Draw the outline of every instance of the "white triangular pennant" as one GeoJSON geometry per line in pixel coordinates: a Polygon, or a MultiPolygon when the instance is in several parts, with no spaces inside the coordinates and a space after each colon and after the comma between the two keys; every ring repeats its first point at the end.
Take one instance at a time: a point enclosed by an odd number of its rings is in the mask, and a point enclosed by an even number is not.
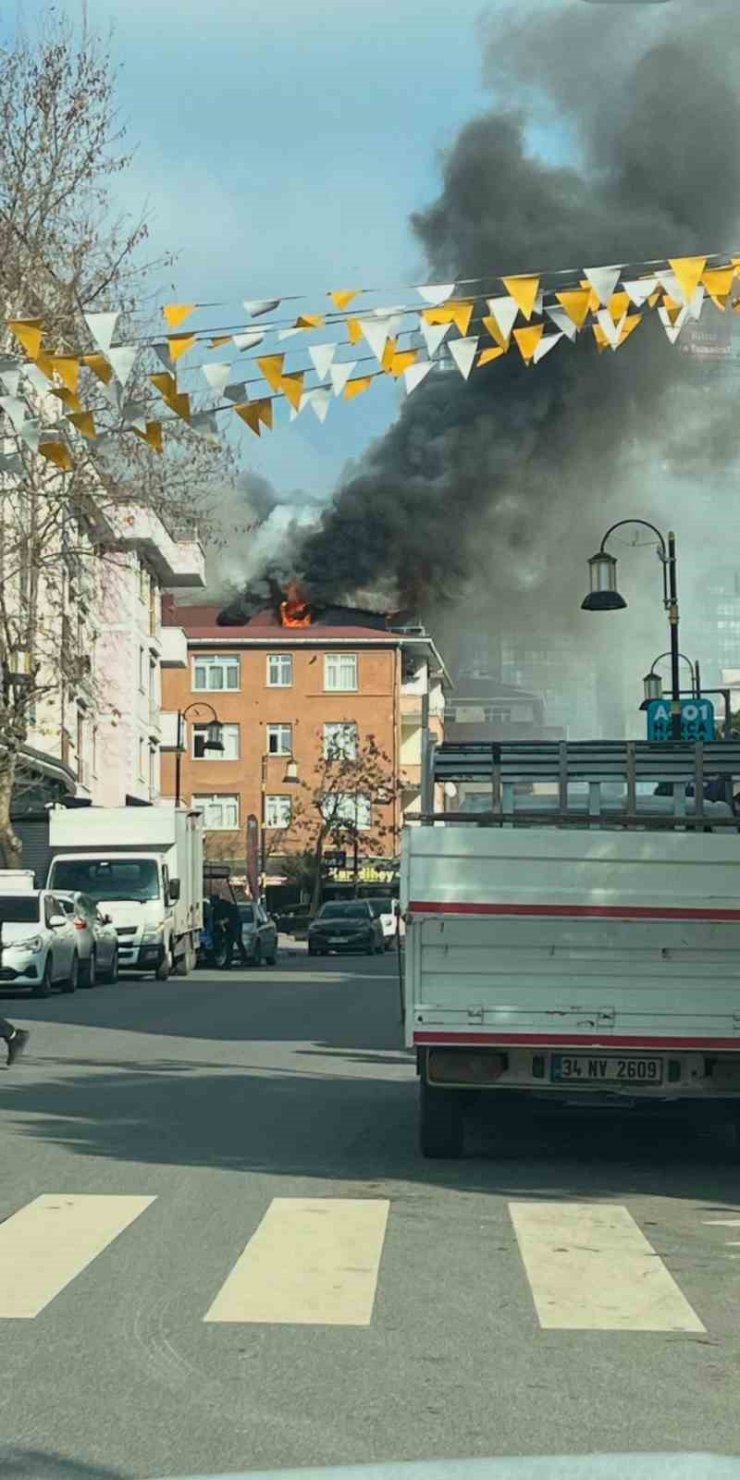
{"type": "Polygon", "coordinates": [[[378,362],[382,363],[383,354],[388,337],[388,331],[385,321],[378,321],[366,319],[359,319],[359,325],[362,333],[378,362]]]}
{"type": "Polygon", "coordinates": [[[265,330],[254,330],[238,333],[233,336],[233,342],[236,348],[241,351],[248,349],[260,344],[265,336],[265,330]]]}
{"type": "Polygon", "coordinates": [[[138,352],[138,345],[134,344],[108,348],[107,357],[113,369],[114,374],[121,385],[125,386],[132,372],[138,352]]]}
{"type": "Polygon", "coordinates": [[[671,269],[657,271],[656,276],[659,283],[667,294],[678,304],[685,305],[686,299],[683,288],[675,272],[671,269]]]}
{"type": "Polygon", "coordinates": [[[11,397],[16,397],[20,379],[20,370],[13,369],[0,373],[0,382],[7,394],[11,397]]]}
{"type": "Polygon", "coordinates": [[[419,330],[424,340],[428,356],[431,360],[451,329],[452,323],[437,325],[428,324],[422,317],[419,326],[419,330]]]}
{"type": "Polygon", "coordinates": [[[114,379],[109,382],[100,384],[99,389],[100,393],[105,397],[116,411],[120,410],[122,403],[123,393],[123,389],[114,379]]]}
{"type": "Polygon", "coordinates": [[[675,343],[687,319],[688,313],[688,307],[684,304],[672,324],[668,310],[662,305],[658,307],[658,314],[665,331],[666,336],[671,344],[675,343]]]}
{"type": "Polygon", "coordinates": [[[44,396],[48,395],[50,388],[49,380],[44,374],[39,367],[30,363],[26,363],[23,368],[23,374],[24,378],[33,388],[39,395],[44,396]]]}
{"type": "Polygon", "coordinates": [[[559,307],[549,307],[545,309],[545,313],[557,327],[560,332],[565,334],[572,341],[576,341],[578,331],[575,324],[563,308],[559,307]]]}
{"type": "Polygon", "coordinates": [[[611,312],[607,309],[603,308],[597,311],[596,318],[607,340],[608,344],[614,347],[618,344],[619,336],[619,330],[613,319],[611,312]]]}
{"type": "Polygon", "coordinates": [[[29,448],[34,452],[38,450],[40,439],[40,429],[39,424],[35,421],[29,420],[17,429],[20,436],[29,448]]]}
{"type": "Polygon", "coordinates": [[[641,307],[652,294],[658,286],[657,276],[633,280],[625,280],[622,286],[629,296],[632,303],[637,307],[641,307]]]}
{"type": "Polygon", "coordinates": [[[324,422],[328,413],[332,397],[332,393],[329,387],[319,386],[306,391],[301,398],[301,409],[308,404],[320,423],[324,422]]]}
{"type": "Polygon", "coordinates": [[[270,312],[279,307],[281,299],[275,299],[273,300],[244,300],[243,305],[246,312],[250,317],[258,317],[270,312]]]}
{"type": "Polygon", "coordinates": [[[533,358],[534,365],[540,362],[555,346],[564,336],[562,331],[557,333],[543,336],[538,343],[534,351],[533,358]]]}
{"type": "Polygon", "coordinates": [[[414,389],[422,382],[433,367],[433,362],[430,360],[418,362],[408,367],[403,373],[403,377],[406,394],[411,394],[414,389]]]}
{"type": "Polygon", "coordinates": [[[325,380],[332,364],[338,347],[336,344],[323,344],[316,346],[310,347],[308,352],[316,372],[320,380],[325,380]]]}
{"type": "Polygon", "coordinates": [[[224,387],[223,394],[228,400],[236,404],[244,402],[247,398],[246,384],[244,381],[228,384],[224,387]]]}
{"type": "Polygon", "coordinates": [[[356,366],[356,362],[340,362],[342,363],[332,365],[329,372],[333,390],[334,396],[340,396],[343,392],[352,372],[356,366]]]}
{"type": "Polygon", "coordinates": [[[283,341],[305,332],[305,330],[300,326],[295,326],[279,331],[277,337],[279,341],[283,341]]]}
{"type": "Polygon", "coordinates": [[[119,312],[106,312],[88,313],[84,315],[85,321],[95,342],[101,351],[107,355],[110,348],[113,336],[119,316],[119,312]]]}
{"type": "Polygon", "coordinates": [[[509,340],[519,309],[517,304],[510,295],[487,299],[489,313],[494,317],[504,339],[509,340]]]}
{"type": "Polygon", "coordinates": [[[11,395],[0,397],[0,406],[6,414],[17,432],[28,418],[28,409],[25,402],[21,399],[11,395]]]}
{"type": "Polygon", "coordinates": [[[537,316],[541,316],[543,312],[543,302],[544,300],[543,293],[540,289],[535,299],[533,307],[532,314],[537,316]]]}
{"type": "Polygon", "coordinates": [[[142,432],[146,432],[146,425],[149,418],[149,408],[146,402],[124,402],[121,412],[122,419],[125,425],[132,427],[142,432]]]}
{"type": "Polygon", "coordinates": [[[606,306],[613,294],[621,271],[621,264],[584,269],[584,275],[598,296],[601,304],[606,306]]]}
{"type": "Polygon", "coordinates": [[[694,321],[699,321],[705,302],[705,288],[703,284],[699,284],[695,290],[687,304],[688,316],[694,321]]]}
{"type": "Polygon", "coordinates": [[[192,415],[190,425],[193,431],[208,441],[218,445],[220,441],[215,411],[211,410],[205,410],[192,415]]]}
{"type": "Polygon", "coordinates": [[[474,363],[478,345],[478,336],[469,336],[450,341],[448,347],[460,373],[466,381],[474,363]]]}
{"type": "Polygon", "coordinates": [[[169,346],[166,342],[160,342],[152,345],[153,350],[164,367],[169,370],[173,369],[169,346]]]}
{"type": "Polygon", "coordinates": [[[203,374],[209,385],[216,395],[220,397],[223,393],[228,382],[232,366],[227,362],[215,362],[202,365],[203,374]]]}
{"type": "Polygon", "coordinates": [[[455,291],[455,283],[450,283],[446,284],[430,284],[417,287],[417,291],[426,303],[432,306],[438,306],[453,296],[455,291]]]}

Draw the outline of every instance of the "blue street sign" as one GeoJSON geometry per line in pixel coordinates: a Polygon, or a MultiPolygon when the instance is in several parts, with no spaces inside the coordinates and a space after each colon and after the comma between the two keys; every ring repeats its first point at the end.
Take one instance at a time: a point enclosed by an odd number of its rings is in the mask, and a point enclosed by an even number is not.
{"type": "MultiPolygon", "coordinates": [[[[711,741],[715,739],[715,716],[714,705],[710,699],[681,699],[681,738],[685,741],[711,741]]],[[[647,706],[647,741],[663,742],[671,740],[671,700],[665,698],[660,700],[653,700],[647,706]]]]}

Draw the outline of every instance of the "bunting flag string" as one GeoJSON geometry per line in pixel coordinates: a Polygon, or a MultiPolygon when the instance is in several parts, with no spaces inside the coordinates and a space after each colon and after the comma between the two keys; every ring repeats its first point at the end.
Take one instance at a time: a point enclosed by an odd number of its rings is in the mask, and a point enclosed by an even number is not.
{"type": "Polygon", "coordinates": [[[294,420],[309,406],[322,424],[333,400],[353,400],[366,392],[376,379],[391,378],[410,395],[436,367],[451,369],[464,379],[511,352],[530,369],[586,333],[600,353],[619,350],[652,310],[668,342],[675,345],[688,323],[697,323],[709,302],[713,311],[740,310],[740,257],[717,253],[649,261],[413,285],[416,301],[366,305],[367,296],[380,290],[361,287],[328,290],[329,309],[282,313],[299,295],[242,300],[248,323],[201,326],[197,317],[218,303],[172,302],[161,306],[164,333],[135,335],[118,309],[83,315],[94,348],[47,345],[41,317],[15,317],[6,322],[19,350],[0,361],[0,408],[24,443],[64,472],[74,465],[74,446],[129,432],[161,454],[165,423],[178,419],[200,437],[218,440],[218,415],[235,414],[256,436],[275,425],[274,407],[285,401],[289,419],[294,420]],[[239,358],[193,359],[192,351],[225,350],[228,346],[239,358]],[[113,342],[125,322],[127,342],[113,342]],[[210,393],[216,404],[201,402],[210,393]]]}

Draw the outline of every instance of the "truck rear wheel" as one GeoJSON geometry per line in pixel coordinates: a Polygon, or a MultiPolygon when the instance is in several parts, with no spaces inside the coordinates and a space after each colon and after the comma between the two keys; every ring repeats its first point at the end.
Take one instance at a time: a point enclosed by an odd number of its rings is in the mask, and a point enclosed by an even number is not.
{"type": "Polygon", "coordinates": [[[458,1158],[462,1155],[464,1147],[464,1102],[462,1094],[430,1086],[423,1076],[420,1080],[419,1123],[419,1139],[422,1155],[429,1158],[458,1158]]]}

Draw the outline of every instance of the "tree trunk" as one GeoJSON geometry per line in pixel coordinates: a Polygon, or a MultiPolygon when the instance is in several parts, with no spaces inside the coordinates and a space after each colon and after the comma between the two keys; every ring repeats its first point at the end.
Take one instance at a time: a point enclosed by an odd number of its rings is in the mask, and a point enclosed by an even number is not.
{"type": "Polygon", "coordinates": [[[324,835],[322,831],[319,836],[317,842],[314,857],[314,863],[315,867],[310,908],[310,915],[312,919],[315,916],[321,903],[321,867],[323,852],[324,835]]]}
{"type": "Polygon", "coordinates": [[[21,867],[22,844],[13,827],[10,814],[17,760],[17,751],[6,751],[0,770],[0,866],[7,869],[21,867]]]}

